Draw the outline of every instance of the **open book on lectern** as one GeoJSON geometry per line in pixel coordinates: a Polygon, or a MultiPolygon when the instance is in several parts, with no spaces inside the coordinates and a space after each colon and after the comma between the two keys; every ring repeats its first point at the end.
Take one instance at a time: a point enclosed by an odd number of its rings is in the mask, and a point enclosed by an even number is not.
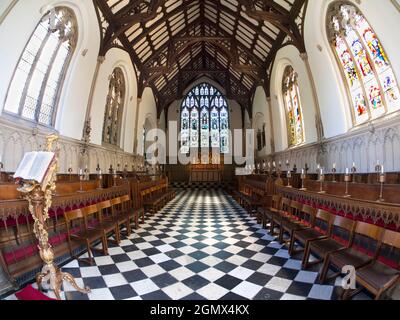
{"type": "Polygon", "coordinates": [[[55,157],[55,153],[51,152],[29,152],[25,154],[23,159],[14,175],[14,179],[32,180],[42,184],[55,157]]]}

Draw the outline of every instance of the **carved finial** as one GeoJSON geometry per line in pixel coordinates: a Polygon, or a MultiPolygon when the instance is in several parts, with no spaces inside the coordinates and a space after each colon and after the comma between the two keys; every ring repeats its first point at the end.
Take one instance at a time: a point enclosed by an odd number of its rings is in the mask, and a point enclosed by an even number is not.
{"type": "Polygon", "coordinates": [[[45,151],[51,152],[53,149],[53,144],[59,140],[59,136],[55,134],[51,134],[46,137],[46,142],[45,151]]]}

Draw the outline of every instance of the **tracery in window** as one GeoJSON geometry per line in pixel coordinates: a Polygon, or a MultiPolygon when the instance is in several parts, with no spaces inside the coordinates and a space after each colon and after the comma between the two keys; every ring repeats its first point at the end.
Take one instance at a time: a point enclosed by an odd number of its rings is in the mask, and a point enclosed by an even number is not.
{"type": "Polygon", "coordinates": [[[352,113],[355,125],[363,123],[371,119],[374,119],[390,112],[400,109],[400,95],[399,88],[387,56],[380,41],[370,25],[361,12],[354,5],[346,3],[335,3],[329,11],[328,20],[328,33],[332,42],[333,47],[345,76],[348,87],[352,105],[352,113]]]}
{"type": "Polygon", "coordinates": [[[5,105],[5,111],[19,115],[24,118],[49,126],[54,125],[55,115],[64,77],[75,48],[78,35],[76,17],[71,9],[63,7],[59,7],[48,12],[41,20],[27,44],[19,61],[9,88],[5,105]]]}
{"type": "Polygon", "coordinates": [[[120,137],[121,124],[123,112],[124,103],[125,99],[125,81],[123,72],[121,68],[115,68],[110,78],[109,89],[107,97],[105,116],[104,120],[103,135],[103,142],[114,145],[119,145],[120,137]]]}
{"type": "Polygon", "coordinates": [[[229,136],[229,115],[227,102],[224,96],[215,88],[207,83],[203,83],[192,89],[183,100],[181,108],[181,153],[188,153],[191,148],[219,148],[221,153],[228,153],[230,147],[229,136]]]}
{"type": "Polygon", "coordinates": [[[291,66],[287,66],[284,72],[282,89],[284,101],[286,109],[288,126],[288,130],[289,146],[295,146],[303,143],[305,139],[304,134],[303,119],[301,106],[299,90],[297,78],[297,74],[291,66]]]}

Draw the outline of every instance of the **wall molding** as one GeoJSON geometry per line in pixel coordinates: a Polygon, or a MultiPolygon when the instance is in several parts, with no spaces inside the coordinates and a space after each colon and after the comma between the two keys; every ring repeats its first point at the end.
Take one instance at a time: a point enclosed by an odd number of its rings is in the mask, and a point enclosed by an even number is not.
{"type": "Polygon", "coordinates": [[[5,10],[0,16],[0,25],[2,24],[7,16],[15,6],[18,2],[20,0],[12,0],[10,4],[9,4],[5,10]]]}
{"type": "Polygon", "coordinates": [[[397,10],[400,12],[400,1],[398,0],[391,0],[391,1],[397,10]]]}

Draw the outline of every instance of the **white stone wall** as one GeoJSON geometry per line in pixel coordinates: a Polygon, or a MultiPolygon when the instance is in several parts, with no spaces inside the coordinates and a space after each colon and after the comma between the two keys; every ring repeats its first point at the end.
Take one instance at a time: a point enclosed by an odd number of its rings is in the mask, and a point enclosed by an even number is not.
{"type": "MultiPolygon", "coordinates": [[[[326,29],[326,15],[328,7],[335,0],[309,0],[305,23],[305,42],[310,65],[315,84],[325,136],[322,147],[318,144],[314,119],[315,113],[312,86],[309,78],[306,73],[306,64],[301,59],[297,50],[291,46],[285,47],[279,51],[272,71],[271,86],[271,95],[276,154],[269,153],[269,158],[273,157],[284,162],[289,158],[292,165],[296,163],[299,168],[307,163],[313,171],[319,162],[329,169],[335,162],[338,166],[339,171],[343,171],[355,162],[360,172],[368,172],[373,171],[377,160],[384,163],[387,171],[400,171],[399,151],[400,147],[399,139],[400,111],[382,118],[355,128],[352,125],[350,108],[343,79],[327,38],[326,29]],[[283,67],[290,63],[299,75],[299,82],[306,133],[306,144],[289,150],[287,144],[287,129],[284,120],[285,113],[280,90],[282,83],[282,77],[283,67]]],[[[379,37],[389,58],[398,81],[400,77],[400,46],[397,33],[393,30],[400,30],[399,12],[391,0],[365,0],[363,1],[350,1],[359,7],[379,37]]],[[[268,157],[264,155],[259,155],[259,159],[268,157]]]]}
{"type": "MultiPolygon", "coordinates": [[[[2,45],[0,52],[0,150],[6,171],[14,171],[24,152],[39,149],[45,134],[54,132],[59,134],[61,138],[60,172],[66,172],[72,161],[74,171],[81,165],[80,152],[84,124],[97,63],[100,44],[100,32],[97,18],[92,1],[72,0],[42,0],[28,1],[24,0],[14,1],[7,0],[1,2],[0,11],[1,22],[0,27],[0,41],[4,44],[9,43],[12,36],[12,45],[2,45]],[[64,81],[57,110],[55,128],[50,128],[35,124],[4,112],[3,109],[8,89],[20,57],[29,39],[44,13],[51,8],[56,6],[68,6],[73,10],[77,18],[78,26],[78,42],[64,81]],[[6,11],[11,3],[16,3],[10,11],[6,11]]],[[[109,51],[100,67],[95,87],[93,93],[93,101],[91,107],[91,144],[88,161],[93,172],[99,162],[104,169],[111,165],[130,163],[134,153],[134,138],[137,102],[137,86],[136,73],[128,54],[124,51],[114,48],[109,51]],[[127,86],[123,116],[121,138],[118,148],[107,149],[102,146],[102,135],[104,120],[104,113],[109,83],[109,77],[115,67],[119,67],[123,70],[127,86]]]]}
{"type": "MultiPolygon", "coordinates": [[[[41,132],[37,133],[33,128],[28,128],[25,126],[19,126],[12,122],[2,119],[0,122],[0,152],[4,166],[4,170],[8,172],[14,172],[23,156],[26,152],[43,150],[46,132],[41,132]]],[[[88,148],[88,156],[87,161],[90,172],[94,174],[98,163],[105,173],[111,164],[115,169],[119,163],[122,171],[124,165],[127,164],[130,171],[132,163],[143,160],[142,158],[133,156],[133,154],[120,151],[109,150],[97,145],[91,144],[88,148]]],[[[61,135],[59,145],[60,149],[59,162],[59,173],[67,173],[70,166],[72,166],[74,173],[77,173],[79,168],[84,168],[85,162],[81,154],[83,146],[82,142],[61,135]]]]}

